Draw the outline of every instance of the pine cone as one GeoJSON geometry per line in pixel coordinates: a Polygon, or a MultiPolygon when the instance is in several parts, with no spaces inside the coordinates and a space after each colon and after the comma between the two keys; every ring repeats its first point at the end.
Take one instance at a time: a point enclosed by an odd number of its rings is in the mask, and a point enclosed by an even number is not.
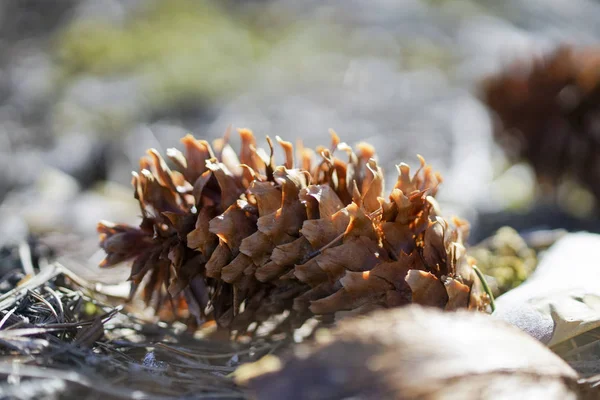
{"type": "Polygon", "coordinates": [[[514,160],[525,160],[531,164],[540,182],[550,188],[555,187],[565,177],[575,178],[592,192],[596,198],[600,200],[600,160],[598,156],[600,149],[600,51],[596,48],[576,50],[569,47],[561,47],[552,54],[525,62],[516,63],[498,75],[488,78],[483,84],[485,102],[497,115],[501,123],[495,128],[496,138],[514,160]]]}
{"type": "Polygon", "coordinates": [[[154,149],[140,163],[140,172],[132,174],[135,196],[140,204],[143,218],[139,228],[102,222],[98,226],[102,247],[108,254],[101,266],[107,267],[128,259],[134,259],[131,272],[132,294],[142,285],[144,300],[159,311],[168,298],[175,307],[183,304],[199,320],[215,320],[219,326],[246,333],[253,322],[260,323],[280,314],[288,314],[278,327],[296,327],[313,315],[333,316],[342,311],[360,312],[415,303],[451,309],[463,308],[486,309],[489,300],[482,290],[462,245],[468,233],[468,223],[456,218],[448,221],[441,217],[434,199],[441,178],[421,159],[421,167],[412,177],[406,164],[398,165],[399,177],[388,199],[383,198],[383,175],[374,158],[374,148],[361,142],[354,151],[333,133],[331,147],[317,147],[318,162],[312,150],[300,149],[300,167],[295,168],[293,145],[276,138],[285,155],[284,166],[275,166],[272,141],[267,137],[271,154],[256,148],[255,136],[248,130],[240,130],[241,148],[238,157],[227,143],[227,137],[210,145],[189,135],[182,139],[186,154],[170,148],[166,154],[177,169],[173,171],[154,149]]]}

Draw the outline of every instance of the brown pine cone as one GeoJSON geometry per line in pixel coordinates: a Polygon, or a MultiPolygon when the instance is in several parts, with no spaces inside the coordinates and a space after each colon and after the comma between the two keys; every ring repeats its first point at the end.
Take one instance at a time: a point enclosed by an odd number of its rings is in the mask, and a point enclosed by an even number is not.
{"type": "Polygon", "coordinates": [[[561,47],[551,54],[516,63],[497,75],[490,77],[483,82],[484,100],[499,119],[495,130],[496,138],[514,161],[525,160],[531,164],[540,182],[552,189],[565,178],[574,178],[590,190],[596,199],[600,199],[600,128],[600,48],[578,49],[561,47]]]}
{"type": "Polygon", "coordinates": [[[412,177],[406,164],[398,165],[399,177],[389,197],[383,198],[383,175],[374,158],[374,148],[361,142],[355,152],[333,133],[331,147],[317,147],[316,152],[306,149],[299,150],[300,166],[295,168],[293,145],[276,138],[285,155],[284,165],[275,166],[272,141],[268,139],[270,154],[256,148],[255,138],[249,130],[240,130],[241,150],[237,156],[224,138],[211,144],[188,135],[182,139],[186,154],[172,148],[166,152],[176,170],[171,169],[154,149],[140,163],[140,172],[132,174],[135,196],[140,204],[143,218],[139,228],[102,222],[98,226],[102,247],[107,253],[103,268],[133,258],[131,296],[142,285],[144,300],[159,311],[168,299],[175,310],[181,305],[199,320],[215,320],[219,326],[244,333],[274,316],[283,315],[280,329],[296,327],[313,315],[333,316],[342,311],[359,312],[416,303],[449,309],[466,308],[485,310],[489,300],[482,290],[463,246],[469,224],[459,219],[445,220],[440,215],[434,198],[441,179],[421,157],[421,167],[412,177]]]}

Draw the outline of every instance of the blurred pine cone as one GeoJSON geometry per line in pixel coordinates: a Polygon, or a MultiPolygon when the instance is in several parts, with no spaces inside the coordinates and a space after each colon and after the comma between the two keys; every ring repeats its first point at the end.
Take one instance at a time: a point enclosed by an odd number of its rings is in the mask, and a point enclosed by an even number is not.
{"type": "Polygon", "coordinates": [[[496,129],[496,138],[514,160],[525,160],[532,165],[541,184],[554,189],[563,178],[573,178],[588,189],[596,199],[600,199],[600,121],[600,49],[595,48],[575,50],[569,47],[562,47],[549,55],[514,64],[498,75],[489,78],[483,82],[484,100],[499,119],[496,129]]]}
{"type": "Polygon", "coordinates": [[[134,193],[140,204],[143,218],[139,228],[103,222],[98,225],[102,247],[108,254],[102,265],[106,267],[134,258],[131,274],[132,296],[141,285],[145,301],[159,310],[169,301],[174,309],[186,309],[199,320],[215,320],[219,326],[245,333],[271,317],[285,313],[287,317],[278,322],[280,330],[296,327],[313,315],[333,316],[342,311],[360,312],[415,303],[453,309],[466,307],[485,310],[489,300],[482,290],[462,245],[468,232],[468,224],[460,219],[445,220],[441,217],[434,199],[441,177],[421,160],[421,167],[412,177],[408,165],[398,165],[399,177],[388,199],[383,198],[383,175],[374,158],[374,148],[362,142],[354,151],[333,133],[331,147],[318,147],[315,151],[299,149],[299,167],[295,168],[293,145],[276,138],[285,155],[284,165],[275,166],[272,141],[268,139],[270,154],[256,147],[255,138],[249,130],[240,130],[241,150],[237,156],[224,138],[211,144],[188,135],[182,139],[186,154],[170,148],[166,154],[177,170],[170,169],[164,159],[153,149],[141,160],[139,173],[133,173],[134,193]],[[334,153],[343,155],[347,162],[335,157],[334,153]]]}

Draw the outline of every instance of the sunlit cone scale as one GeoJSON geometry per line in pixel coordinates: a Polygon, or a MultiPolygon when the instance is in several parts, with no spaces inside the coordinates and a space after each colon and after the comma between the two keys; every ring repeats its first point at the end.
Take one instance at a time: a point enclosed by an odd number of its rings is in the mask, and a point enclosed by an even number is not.
{"type": "Polygon", "coordinates": [[[174,169],[153,149],[140,161],[140,172],[133,174],[133,188],[142,210],[142,221],[139,228],[103,222],[98,225],[102,247],[108,254],[101,266],[108,267],[126,260],[133,260],[131,273],[132,297],[140,288],[145,302],[158,310],[181,305],[200,321],[215,320],[220,327],[243,333],[276,315],[288,315],[278,326],[280,330],[296,327],[313,315],[335,316],[342,312],[361,312],[416,303],[449,309],[467,308],[485,310],[488,302],[463,246],[469,224],[459,219],[444,220],[434,199],[441,179],[421,157],[421,167],[412,176],[407,165],[400,163],[398,179],[387,197],[383,197],[383,175],[375,160],[375,150],[362,142],[354,150],[332,133],[332,145],[311,150],[303,148],[297,151],[297,164],[293,145],[276,138],[286,157],[283,165],[275,166],[272,141],[268,137],[269,152],[257,149],[254,135],[248,130],[239,130],[242,148],[237,156],[227,142],[227,137],[210,144],[189,135],[183,138],[184,152],[169,148],[167,155],[174,169]]]}

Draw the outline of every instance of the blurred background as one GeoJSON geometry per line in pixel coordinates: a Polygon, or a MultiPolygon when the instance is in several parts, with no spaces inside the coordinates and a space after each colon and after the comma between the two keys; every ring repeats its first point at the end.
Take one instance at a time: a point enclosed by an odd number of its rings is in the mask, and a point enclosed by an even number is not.
{"type": "Polygon", "coordinates": [[[179,147],[179,138],[188,133],[211,140],[223,134],[228,126],[251,128],[258,137],[279,135],[290,142],[300,138],[309,146],[329,142],[328,128],[333,128],[349,145],[364,140],[375,145],[389,185],[396,177],[394,165],[404,161],[417,167],[419,153],[445,177],[439,197],[445,211],[467,218],[473,225],[472,242],[479,241],[504,224],[520,224],[520,230],[555,225],[576,229],[598,229],[592,215],[596,201],[585,189],[540,215],[532,211],[540,198],[533,169],[526,163],[514,163],[494,141],[494,118],[481,97],[481,80],[502,70],[515,61],[550,52],[559,45],[592,46],[600,41],[600,2],[588,0],[328,0],[145,0],[1,0],[0,5],[0,247],[8,248],[32,237],[60,237],[51,243],[76,250],[91,242],[92,253],[97,239],[95,229],[98,219],[135,223],[139,211],[129,186],[130,174],[147,148],[179,147]]]}

